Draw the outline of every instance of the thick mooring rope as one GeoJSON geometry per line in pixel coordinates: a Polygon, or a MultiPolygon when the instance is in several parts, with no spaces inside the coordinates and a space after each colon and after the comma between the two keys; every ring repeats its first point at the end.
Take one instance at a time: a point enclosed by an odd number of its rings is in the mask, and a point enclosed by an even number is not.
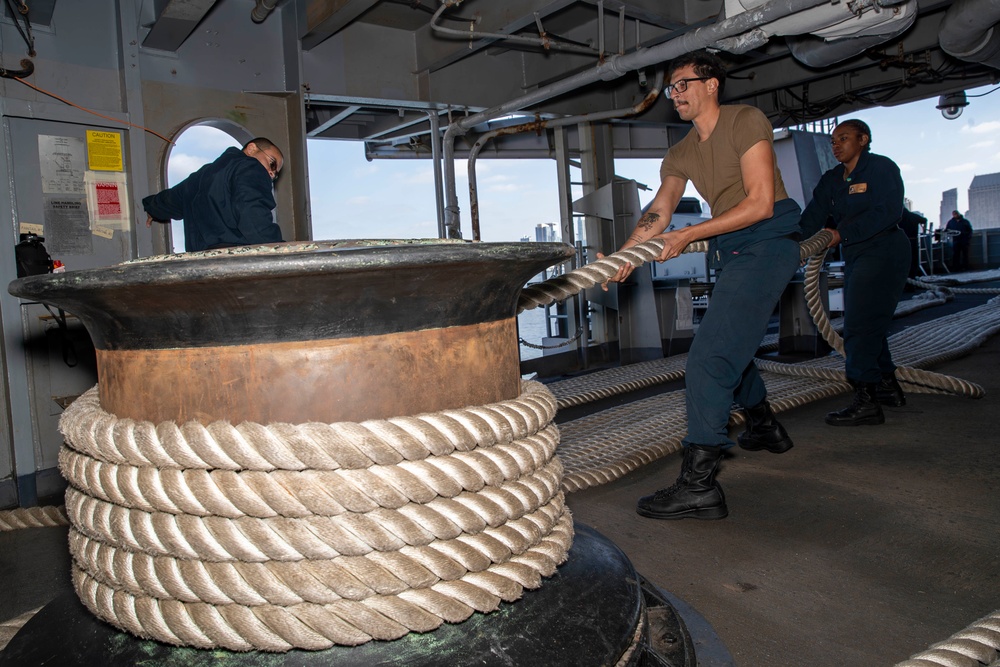
{"type": "Polygon", "coordinates": [[[45,507],[19,508],[11,510],[0,511],[0,532],[15,530],[26,528],[47,527],[67,525],[68,520],[62,507],[45,507]]]}
{"type": "MultiPolygon", "coordinates": [[[[819,287],[819,276],[826,253],[822,252],[812,256],[806,266],[805,279],[805,292],[806,304],[820,334],[829,346],[836,350],[843,358],[844,354],[844,340],[830,322],[830,318],[823,305],[819,287]]],[[[898,366],[896,370],[896,379],[913,387],[926,387],[932,389],[939,389],[949,393],[968,396],[972,398],[981,398],[985,393],[982,387],[965,380],[905,366],[898,366]]],[[[794,365],[786,365],[783,371],[793,375],[798,372],[794,365]]],[[[773,364],[770,370],[777,370],[777,365],[773,364]]]]}
{"type": "Polygon", "coordinates": [[[4,651],[3,650],[10,641],[33,616],[41,610],[41,607],[28,611],[13,618],[0,621],[0,652],[4,651]]]}
{"type": "MultiPolygon", "coordinates": [[[[627,262],[636,267],[657,258],[665,243],[659,237],[624,250],[619,251],[585,266],[522,290],[518,305],[518,312],[563,300],[610,278],[627,262]]],[[[800,258],[808,260],[805,273],[805,296],[809,311],[822,338],[843,357],[845,353],[843,339],[832,325],[821,300],[819,277],[832,235],[830,231],[823,229],[800,244],[800,258]]],[[[913,388],[919,387],[978,398],[985,394],[980,386],[959,379],[923,370],[899,366],[896,371],[897,379],[913,388]]],[[[798,365],[769,362],[769,370],[792,375],[804,375],[810,377],[822,377],[815,369],[801,369],[798,365]]],[[[705,252],[708,242],[700,241],[687,246],[683,252],[705,252]]],[[[677,373],[672,372],[660,378],[648,380],[644,386],[680,378],[677,373]]],[[[834,381],[843,382],[843,375],[837,376],[831,373],[825,376],[834,381]]]]}
{"type": "Polygon", "coordinates": [[[994,667],[1000,663],[1000,609],[976,621],[946,640],[933,645],[926,650],[912,656],[908,659],[898,663],[893,667],[994,667]]]}
{"type": "Polygon", "coordinates": [[[957,293],[972,294],[1000,294],[1000,289],[994,288],[980,288],[960,287],[962,283],[989,281],[1000,279],[1000,273],[996,270],[987,270],[972,272],[963,272],[957,276],[953,274],[925,276],[918,278],[910,278],[907,282],[912,285],[927,290],[934,290],[941,289],[957,293]]]}
{"type": "MultiPolygon", "coordinates": [[[[563,488],[570,492],[610,482],[638,467],[678,450],[686,429],[684,391],[676,390],[601,410],[561,424],[559,454],[564,466],[563,488]]],[[[907,328],[891,336],[888,341],[894,357],[900,364],[921,367],[966,355],[1000,332],[1000,296],[988,303],[907,328]]],[[[851,386],[844,379],[841,359],[829,355],[795,364],[796,374],[786,372],[788,365],[761,359],[755,360],[767,387],[768,400],[776,413],[849,391],[851,386]]],[[[603,389],[613,391],[627,383],[617,369],[609,369],[548,384],[560,403],[575,404],[578,390],[583,396],[597,395],[603,389]]],[[[645,369],[653,376],[665,375],[669,369],[683,368],[688,355],[683,354],[659,360],[631,364],[628,368],[645,369]]],[[[733,409],[730,426],[735,428],[744,422],[743,410],[733,409]]],[[[943,390],[909,385],[907,390],[916,393],[950,393],[943,390]]],[[[973,395],[978,386],[967,382],[966,395],[973,395]]]]}
{"type": "MultiPolygon", "coordinates": [[[[656,259],[665,246],[662,238],[654,238],[648,241],[614,253],[564,274],[524,288],[519,297],[517,313],[562,301],[586,289],[608,280],[616,274],[621,267],[628,263],[635,267],[656,259]]],[[[832,234],[827,230],[821,230],[800,244],[800,256],[803,260],[824,250],[832,239],[832,234]]],[[[688,245],[683,252],[708,252],[708,241],[697,241],[688,245]]]]}
{"type": "Polygon", "coordinates": [[[494,404],[410,417],[331,424],[156,424],[120,419],[102,410],[95,387],[69,406],[59,424],[67,442],[60,454],[60,469],[70,484],[67,497],[74,586],[83,603],[97,616],[136,635],[178,645],[236,650],[324,649],[432,630],[444,622],[461,622],[477,611],[486,613],[536,587],[564,561],[573,538],[572,521],[561,490],[562,466],[555,453],[560,437],[553,423],[557,401],[540,383],[525,382],[519,398],[494,404]]]}

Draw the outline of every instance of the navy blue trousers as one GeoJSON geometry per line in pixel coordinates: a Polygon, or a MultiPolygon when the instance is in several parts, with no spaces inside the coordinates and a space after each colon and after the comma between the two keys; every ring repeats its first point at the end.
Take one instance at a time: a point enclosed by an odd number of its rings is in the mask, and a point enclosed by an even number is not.
{"type": "Polygon", "coordinates": [[[895,230],[887,234],[855,245],[844,247],[845,269],[844,308],[844,321],[845,373],[848,380],[863,383],[878,383],[883,374],[893,373],[896,367],[892,360],[887,341],[887,333],[908,276],[910,260],[909,243],[903,231],[895,230]]]}
{"type": "Polygon", "coordinates": [[[686,369],[686,395],[688,430],[684,444],[733,446],[727,427],[733,401],[749,408],[766,399],[766,388],[753,361],[779,298],[800,264],[799,242],[788,238],[772,238],[745,247],[737,254],[727,254],[710,297],[710,305],[699,326],[689,353],[686,369]]]}

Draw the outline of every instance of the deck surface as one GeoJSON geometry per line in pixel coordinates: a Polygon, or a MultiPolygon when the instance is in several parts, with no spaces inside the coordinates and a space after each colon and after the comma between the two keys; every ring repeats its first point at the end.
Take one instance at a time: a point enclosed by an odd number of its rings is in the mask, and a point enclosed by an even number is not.
{"type": "Polygon", "coordinates": [[[826,426],[823,415],[847,404],[847,397],[828,398],[779,415],[796,446],[782,455],[733,449],[718,478],[726,494],[730,515],[721,521],[661,521],[639,517],[634,510],[636,499],[673,482],[679,470],[679,456],[669,456],[609,484],[569,494],[569,504],[577,521],[593,526],[620,546],[643,575],[692,606],[711,624],[740,667],[888,667],[944,639],[1000,607],[1000,441],[996,421],[1000,416],[1000,341],[995,338],[969,356],[933,368],[983,385],[988,395],[978,400],[926,394],[910,394],[906,407],[886,409],[885,425],[848,428],[826,426]]]}

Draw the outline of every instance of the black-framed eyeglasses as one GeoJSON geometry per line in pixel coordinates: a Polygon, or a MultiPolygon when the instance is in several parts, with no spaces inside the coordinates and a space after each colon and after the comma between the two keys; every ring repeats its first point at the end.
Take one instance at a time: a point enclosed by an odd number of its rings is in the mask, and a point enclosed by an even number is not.
{"type": "Polygon", "coordinates": [[[687,90],[689,82],[696,81],[706,81],[713,77],[692,77],[690,78],[682,78],[666,86],[666,91],[668,96],[673,94],[673,92],[683,93],[687,90]]]}

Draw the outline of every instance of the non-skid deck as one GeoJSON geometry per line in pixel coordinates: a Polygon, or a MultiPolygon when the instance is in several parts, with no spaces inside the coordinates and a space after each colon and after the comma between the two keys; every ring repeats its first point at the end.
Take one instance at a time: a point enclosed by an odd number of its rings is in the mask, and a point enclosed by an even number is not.
{"type": "MultiPolygon", "coordinates": [[[[847,404],[848,396],[826,398],[781,412],[780,418],[796,444],[784,455],[733,449],[719,476],[731,512],[721,521],[658,521],[637,516],[636,499],[673,482],[679,469],[679,457],[673,453],[608,483],[568,494],[576,520],[592,526],[619,544],[643,575],[692,606],[711,624],[739,667],[889,667],[948,637],[1000,606],[1000,341],[995,336],[965,357],[932,366],[934,370],[981,384],[987,393],[977,400],[943,395],[911,394],[905,407],[886,409],[885,425],[850,428],[826,426],[823,415],[847,404]]],[[[960,299],[941,313],[958,311],[972,299],[960,299]]],[[[911,325],[903,319],[894,326],[901,331],[911,325]]]]}

